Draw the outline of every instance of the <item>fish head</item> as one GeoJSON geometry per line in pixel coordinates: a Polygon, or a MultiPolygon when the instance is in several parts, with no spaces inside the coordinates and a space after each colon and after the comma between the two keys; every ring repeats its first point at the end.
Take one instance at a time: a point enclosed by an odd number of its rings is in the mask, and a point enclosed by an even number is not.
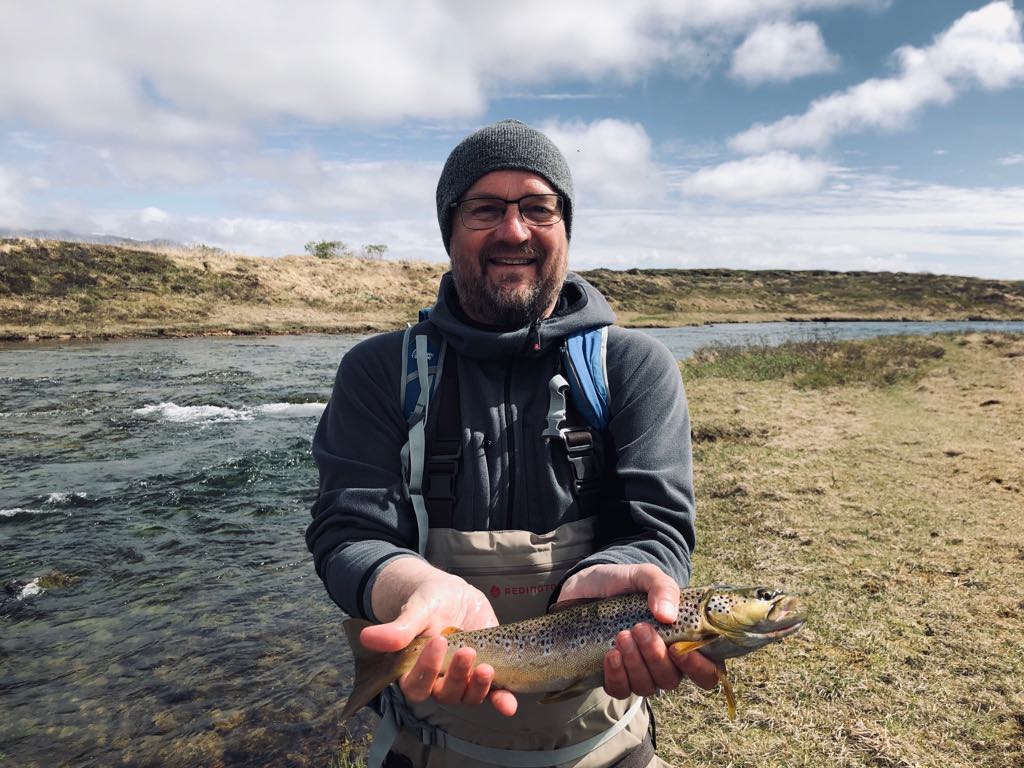
{"type": "Polygon", "coordinates": [[[711,628],[737,645],[752,648],[780,640],[798,630],[806,620],[806,607],[799,598],[782,590],[761,586],[742,587],[725,585],[708,588],[701,600],[703,618],[711,628]]]}

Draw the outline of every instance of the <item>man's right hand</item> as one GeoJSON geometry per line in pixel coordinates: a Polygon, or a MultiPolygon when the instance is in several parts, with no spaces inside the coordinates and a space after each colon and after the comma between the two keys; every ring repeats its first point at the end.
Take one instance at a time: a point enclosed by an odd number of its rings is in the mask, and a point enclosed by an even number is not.
{"type": "Polygon", "coordinates": [[[486,664],[475,665],[476,651],[470,648],[459,649],[453,656],[445,675],[441,675],[448,643],[440,633],[451,626],[465,631],[498,626],[498,621],[486,597],[462,579],[440,570],[417,558],[403,557],[387,564],[377,578],[371,597],[375,614],[386,622],[364,628],[359,639],[367,649],[383,652],[394,652],[406,647],[418,636],[432,636],[412,668],[399,681],[399,687],[410,702],[420,702],[432,695],[443,704],[478,704],[488,698],[499,713],[510,717],[516,712],[517,702],[512,692],[492,688],[494,669],[486,664]]]}

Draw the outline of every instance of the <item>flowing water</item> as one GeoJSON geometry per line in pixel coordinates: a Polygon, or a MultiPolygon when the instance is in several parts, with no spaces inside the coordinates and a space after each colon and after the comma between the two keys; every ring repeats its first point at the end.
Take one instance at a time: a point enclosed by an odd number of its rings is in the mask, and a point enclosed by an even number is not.
{"type": "MultiPolygon", "coordinates": [[[[360,337],[305,336],[240,339],[186,339],[37,345],[0,348],[0,586],[0,766],[206,766],[327,765],[347,731],[336,721],[351,680],[351,663],[340,631],[341,611],[325,596],[302,539],[317,481],[309,444],[340,358],[360,337]],[[50,585],[44,577],[54,570],[71,578],[71,583],[50,585]]],[[[823,333],[831,338],[899,331],[904,324],[799,324],[790,323],[653,330],[680,358],[710,342],[771,343],[823,333]]],[[[1024,323],[919,324],[909,332],[971,328],[1024,331],[1024,323]]]]}

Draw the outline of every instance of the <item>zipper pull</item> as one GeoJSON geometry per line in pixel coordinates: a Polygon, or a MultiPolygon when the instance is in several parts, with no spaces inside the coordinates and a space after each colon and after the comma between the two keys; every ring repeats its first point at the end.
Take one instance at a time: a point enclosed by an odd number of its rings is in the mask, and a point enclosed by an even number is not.
{"type": "Polygon", "coordinates": [[[528,343],[530,348],[534,351],[540,351],[541,347],[541,344],[539,336],[539,332],[541,320],[538,318],[533,321],[528,336],[528,343]]]}

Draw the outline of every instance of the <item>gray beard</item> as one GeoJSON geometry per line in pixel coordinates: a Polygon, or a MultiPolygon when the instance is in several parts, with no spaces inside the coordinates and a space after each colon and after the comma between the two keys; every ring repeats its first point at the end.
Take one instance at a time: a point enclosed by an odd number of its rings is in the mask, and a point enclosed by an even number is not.
{"type": "MultiPolygon", "coordinates": [[[[506,290],[500,285],[493,289],[483,278],[473,274],[467,274],[452,261],[452,273],[460,304],[470,317],[504,329],[520,328],[529,325],[542,316],[555,300],[562,287],[564,275],[548,275],[524,292],[506,290]]],[[[540,258],[540,253],[528,244],[519,250],[523,256],[530,258],[540,258]]],[[[488,258],[490,253],[484,252],[481,257],[488,258]]]]}

